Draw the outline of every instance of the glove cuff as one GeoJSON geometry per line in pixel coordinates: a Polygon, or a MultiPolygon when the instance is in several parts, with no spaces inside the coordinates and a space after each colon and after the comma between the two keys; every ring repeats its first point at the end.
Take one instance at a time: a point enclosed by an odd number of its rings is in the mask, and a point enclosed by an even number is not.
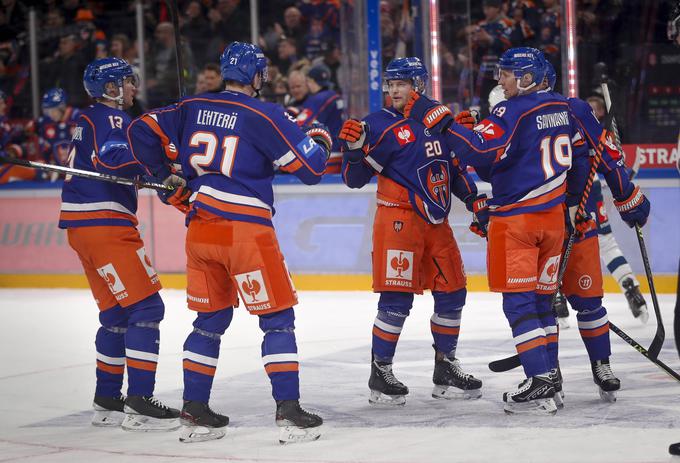
{"type": "Polygon", "coordinates": [[[640,205],[643,201],[644,195],[637,185],[633,190],[631,194],[625,199],[621,201],[616,200],[614,203],[616,208],[620,213],[629,211],[640,205]]]}

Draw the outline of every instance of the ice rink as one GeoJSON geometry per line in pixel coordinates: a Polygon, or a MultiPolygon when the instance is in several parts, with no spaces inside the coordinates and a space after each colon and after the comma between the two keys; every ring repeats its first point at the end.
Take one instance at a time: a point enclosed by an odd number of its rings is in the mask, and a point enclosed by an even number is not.
{"type": "MultiPolygon", "coordinates": [[[[403,409],[371,408],[367,402],[371,328],[378,296],[367,292],[302,292],[296,314],[303,406],[318,412],[325,420],[323,436],[316,442],[280,447],[273,419],[274,405],[260,358],[261,335],[255,318],[239,308],[223,340],[211,406],[231,418],[225,439],[186,445],[178,442],[178,433],[142,434],[93,427],[89,424],[94,383],[94,336],[98,326],[96,305],[87,290],[0,290],[1,325],[0,376],[0,462],[214,462],[397,462],[669,462],[668,444],[680,441],[680,385],[612,333],[612,367],[623,383],[616,404],[601,403],[591,378],[590,367],[572,312],[570,329],[561,332],[560,358],[564,376],[565,408],[553,417],[507,417],[502,410],[501,392],[512,389],[523,377],[520,369],[498,375],[487,370],[487,362],[513,353],[510,332],[501,310],[500,297],[489,293],[469,293],[463,320],[458,352],[464,368],[484,381],[483,398],[475,401],[446,401],[430,398],[433,357],[429,324],[433,301],[429,295],[418,297],[402,334],[395,361],[395,374],[412,390],[403,409]]],[[[169,405],[180,407],[182,385],[181,352],[194,315],[185,308],[183,291],[163,290],[167,314],[161,326],[161,348],[156,395],[169,405]]],[[[646,347],[656,330],[653,313],[646,327],[633,319],[621,294],[606,294],[605,301],[611,320],[646,347]]],[[[680,364],[672,339],[673,294],[659,296],[668,336],[660,358],[678,371],[680,364]]]]}

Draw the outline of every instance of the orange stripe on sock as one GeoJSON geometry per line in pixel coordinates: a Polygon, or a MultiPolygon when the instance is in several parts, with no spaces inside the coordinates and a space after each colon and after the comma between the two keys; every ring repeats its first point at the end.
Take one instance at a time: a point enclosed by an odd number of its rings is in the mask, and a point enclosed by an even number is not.
{"type": "Polygon", "coordinates": [[[156,363],[127,358],[126,362],[128,367],[128,368],[132,368],[149,371],[156,371],[157,365],[156,363]]]}
{"type": "Polygon", "coordinates": [[[516,349],[519,355],[529,350],[533,349],[537,347],[544,346],[547,344],[545,337],[541,336],[541,337],[522,343],[516,346],[516,349]]]}
{"type": "Polygon", "coordinates": [[[97,369],[98,369],[111,374],[122,375],[124,374],[124,366],[114,366],[106,364],[98,360],[97,359],[96,365],[97,363],[97,369]]]}
{"type": "Polygon", "coordinates": [[[546,336],[547,343],[558,343],[558,335],[556,334],[550,334],[546,336]]]}
{"type": "Polygon", "coordinates": [[[388,333],[384,331],[379,329],[378,327],[374,326],[372,331],[375,336],[379,337],[379,338],[389,342],[397,342],[399,338],[399,335],[397,334],[388,333]]]}
{"type": "Polygon", "coordinates": [[[183,362],[183,369],[206,375],[210,376],[214,376],[216,371],[216,367],[207,366],[195,363],[189,360],[184,359],[183,362]]]}
{"type": "Polygon", "coordinates": [[[609,327],[608,323],[596,329],[583,329],[579,330],[582,337],[590,338],[597,337],[606,333],[609,331],[609,327]]]}
{"type": "Polygon", "coordinates": [[[268,375],[273,373],[282,372],[295,372],[299,371],[299,362],[289,362],[287,363],[278,363],[268,364],[265,366],[265,370],[268,375]]]}
{"type": "Polygon", "coordinates": [[[446,327],[431,323],[431,332],[446,335],[459,335],[460,327],[446,327]]]}

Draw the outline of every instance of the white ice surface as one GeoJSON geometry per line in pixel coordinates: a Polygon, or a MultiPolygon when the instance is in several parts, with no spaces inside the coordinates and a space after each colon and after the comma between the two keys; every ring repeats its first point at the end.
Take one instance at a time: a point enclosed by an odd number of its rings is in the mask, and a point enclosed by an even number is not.
{"type": "MultiPolygon", "coordinates": [[[[404,408],[384,410],[370,407],[367,401],[371,327],[378,296],[365,292],[302,292],[296,311],[303,405],[321,414],[326,421],[320,441],[282,447],[277,444],[278,431],[273,422],[274,406],[260,357],[261,334],[255,318],[239,308],[223,341],[211,405],[232,418],[225,439],[189,445],[178,443],[178,433],[140,434],[89,426],[90,408],[94,387],[94,335],[98,326],[97,310],[87,290],[0,290],[0,462],[215,462],[418,462],[669,462],[668,444],[680,441],[680,385],[612,333],[612,366],[624,386],[615,405],[600,402],[591,378],[589,364],[571,313],[571,328],[562,332],[560,358],[565,379],[566,407],[553,417],[520,417],[503,415],[501,394],[521,380],[521,370],[495,375],[485,365],[513,352],[509,329],[502,313],[499,295],[470,292],[464,314],[458,353],[465,369],[484,380],[484,396],[478,401],[443,401],[430,398],[433,357],[429,327],[432,300],[429,295],[417,297],[414,308],[405,326],[395,360],[395,374],[412,389],[404,408]]],[[[163,290],[167,314],[161,326],[161,349],[156,394],[170,405],[180,407],[182,382],[181,355],[183,342],[194,316],[185,308],[183,291],[163,290]]],[[[612,320],[637,340],[648,347],[655,330],[654,314],[646,327],[631,317],[622,294],[609,294],[604,298],[612,320]]],[[[668,335],[660,359],[679,371],[680,365],[672,340],[673,296],[661,295],[660,301],[668,335]]]]}

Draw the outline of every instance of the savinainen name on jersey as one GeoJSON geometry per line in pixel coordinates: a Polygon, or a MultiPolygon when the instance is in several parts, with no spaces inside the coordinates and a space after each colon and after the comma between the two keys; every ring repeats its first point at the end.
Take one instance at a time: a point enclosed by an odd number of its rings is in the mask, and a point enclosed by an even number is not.
{"type": "Polygon", "coordinates": [[[234,129],[238,114],[234,113],[229,114],[218,111],[200,109],[197,115],[196,124],[201,125],[210,125],[230,129],[234,129]]]}
{"type": "Polygon", "coordinates": [[[545,129],[552,128],[560,126],[568,126],[569,122],[568,111],[562,111],[564,112],[553,113],[542,115],[536,116],[537,129],[545,129]]]}

